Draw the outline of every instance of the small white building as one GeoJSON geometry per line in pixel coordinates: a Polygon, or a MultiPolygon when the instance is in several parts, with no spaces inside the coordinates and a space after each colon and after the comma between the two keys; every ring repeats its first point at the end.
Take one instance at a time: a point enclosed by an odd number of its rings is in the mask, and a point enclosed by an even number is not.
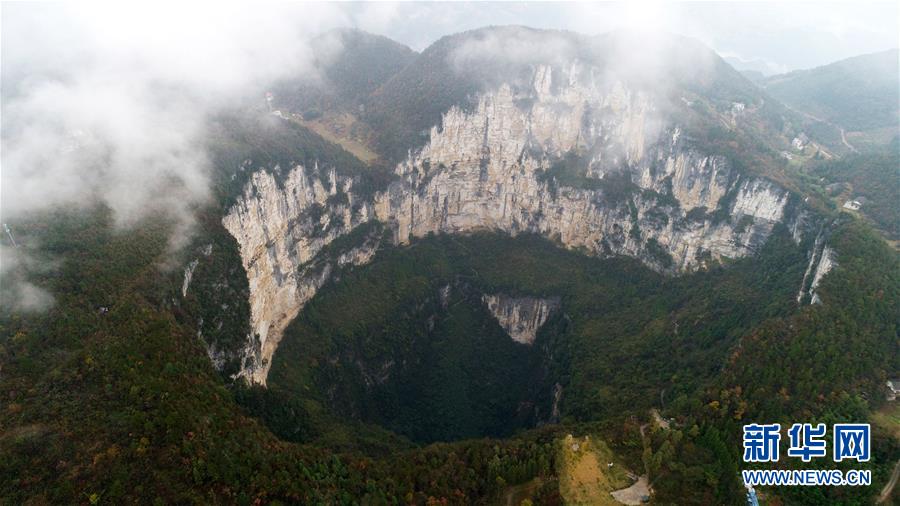
{"type": "Polygon", "coordinates": [[[900,394],[900,378],[897,378],[886,381],[886,385],[888,390],[887,395],[887,401],[894,401],[900,394]]]}
{"type": "Polygon", "coordinates": [[[843,208],[855,211],[859,210],[862,204],[857,200],[849,200],[844,203],[843,208]]]}

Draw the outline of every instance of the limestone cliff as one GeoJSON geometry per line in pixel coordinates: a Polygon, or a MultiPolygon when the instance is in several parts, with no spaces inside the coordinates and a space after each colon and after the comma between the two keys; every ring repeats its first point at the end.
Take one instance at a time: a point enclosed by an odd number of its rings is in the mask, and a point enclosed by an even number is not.
{"type": "Polygon", "coordinates": [[[821,299],[816,291],[824,276],[833,269],[833,267],[837,265],[835,252],[830,248],[826,246],[822,251],[809,291],[810,299],[810,304],[821,304],[821,299]]]}
{"type": "Polygon", "coordinates": [[[796,298],[797,303],[803,303],[807,296],[809,304],[817,304],[822,302],[820,297],[817,293],[817,289],[825,275],[829,273],[837,264],[835,251],[830,247],[826,245],[827,237],[826,230],[822,229],[817,235],[813,245],[809,253],[809,262],[802,280],[800,289],[796,298]]]}
{"type": "Polygon", "coordinates": [[[784,216],[790,193],[767,181],[738,174],[723,157],[705,155],[684,138],[676,124],[664,126],[650,96],[625,89],[621,84],[603,85],[577,63],[559,77],[564,84],[551,88],[552,72],[548,66],[536,68],[532,89],[515,92],[508,85],[482,96],[477,107],[469,113],[454,107],[444,117],[441,127],[435,127],[426,146],[396,169],[403,179],[377,198],[374,209],[379,220],[393,223],[400,244],[432,232],[454,233],[477,229],[539,233],[571,248],[582,248],[596,255],[622,254],[638,257],[655,269],[674,272],[696,269],[709,259],[734,258],[751,254],[784,216]],[[552,168],[562,158],[575,151],[586,153],[586,166],[582,168],[588,188],[557,187],[552,168]],[[612,183],[626,177],[625,189],[612,183]],[[711,213],[722,210],[718,219],[711,213]]]}
{"type": "Polygon", "coordinates": [[[335,258],[311,262],[333,240],[346,234],[358,225],[369,220],[369,204],[354,206],[351,179],[340,180],[334,170],[327,172],[325,185],[320,178],[317,166],[309,171],[298,165],[280,182],[268,171],[256,172],[246,186],[243,194],[223,219],[224,226],[237,240],[240,247],[242,262],[249,280],[253,336],[249,336],[241,375],[264,385],[272,356],[286,327],[303,306],[330,277],[335,266],[367,263],[374,252],[374,245],[368,240],[335,258]]]}
{"type": "MultiPolygon", "coordinates": [[[[676,273],[702,268],[708,262],[751,255],[766,241],[776,224],[785,221],[797,240],[802,236],[802,215],[788,192],[769,181],[738,172],[725,157],[709,155],[684,134],[677,117],[666,117],[659,98],[600,77],[594,68],[575,62],[565,68],[535,66],[530,87],[504,85],[482,95],[470,111],[455,107],[446,112],[440,125],[432,128],[428,142],[396,167],[397,180],[367,202],[353,196],[352,180],[316,168],[293,167],[281,181],[268,171],[257,172],[222,221],[238,242],[249,280],[253,335],[248,341],[243,376],[264,384],[271,358],[287,325],[341,263],[357,265],[369,261],[378,243],[373,239],[350,256],[323,261],[316,256],[335,239],[372,220],[387,225],[400,245],[431,233],[463,233],[476,230],[540,234],[564,246],[600,256],[630,255],[661,272],[676,273]],[[572,178],[572,159],[577,162],[572,178]]],[[[516,334],[527,341],[531,332],[516,334]]]]}
{"type": "Polygon", "coordinates": [[[497,320],[500,325],[514,341],[524,344],[530,345],[535,341],[538,331],[548,319],[552,312],[558,309],[560,302],[559,298],[512,297],[504,294],[497,294],[493,295],[485,295],[481,298],[490,312],[497,320]]]}
{"type": "Polygon", "coordinates": [[[186,297],[188,289],[192,280],[194,271],[199,263],[199,259],[195,259],[189,263],[187,267],[185,267],[184,272],[184,277],[182,287],[182,297],[186,297]]]}

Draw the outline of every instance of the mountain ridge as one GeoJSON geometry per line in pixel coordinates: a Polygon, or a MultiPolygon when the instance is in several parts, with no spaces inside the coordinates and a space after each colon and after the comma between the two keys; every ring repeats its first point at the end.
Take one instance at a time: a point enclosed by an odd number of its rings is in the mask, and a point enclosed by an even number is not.
{"type": "Polygon", "coordinates": [[[811,69],[801,70],[769,77],[762,81],[761,85],[768,93],[792,107],[807,114],[836,124],[848,131],[876,134],[878,130],[886,130],[885,134],[878,137],[888,141],[900,134],[897,118],[900,114],[900,98],[897,91],[900,87],[900,49],[891,49],[885,51],[856,56],[811,69]]]}
{"type": "MultiPolygon", "coordinates": [[[[669,94],[644,90],[649,83],[644,69],[629,69],[624,81],[616,73],[618,61],[599,60],[598,66],[555,53],[556,64],[533,64],[530,56],[503,69],[498,85],[481,90],[475,106],[452,106],[430,130],[428,142],[395,166],[395,180],[370,199],[357,193],[355,175],[340,176],[332,169],[297,166],[282,169],[284,185],[270,170],[256,172],[222,222],[240,244],[244,266],[250,279],[254,335],[249,341],[242,373],[263,384],[284,329],[341,265],[369,263],[379,244],[375,241],[318,264],[315,260],[328,244],[373,220],[383,224],[399,245],[432,233],[464,233],[485,229],[509,233],[536,233],[597,256],[632,255],[657,270],[672,273],[690,271],[713,262],[750,255],[763,244],[779,221],[786,223],[799,243],[816,225],[796,194],[756,176],[750,161],[773,164],[778,157],[738,159],[734,152],[748,153],[747,146],[766,98],[732,69],[727,75],[741,84],[734,96],[720,89],[713,102],[693,106],[682,100],[671,103],[669,94]],[[694,136],[675,111],[690,113],[693,121],[725,131],[725,153],[709,150],[718,145],[694,136]],[[758,103],[733,102],[744,93],[754,94],[758,103]],[[749,132],[737,137],[727,131],[749,132]],[[503,72],[512,72],[506,83],[503,72]]],[[[422,54],[440,51],[439,59],[452,74],[444,46],[461,39],[503,46],[491,38],[498,29],[484,29],[444,39],[422,54]]],[[[713,60],[706,78],[689,73],[703,87],[718,89],[717,69],[730,69],[724,62],[713,60]]],[[[609,54],[610,45],[622,44],[621,39],[599,38],[599,54],[609,54]]],[[[694,46],[679,58],[664,58],[669,69],[693,54],[694,46]]],[[[499,34],[518,36],[523,28],[499,28],[499,34]]],[[[543,44],[546,31],[524,30],[543,44]]],[[[402,71],[419,73],[414,62],[402,71]]]]}

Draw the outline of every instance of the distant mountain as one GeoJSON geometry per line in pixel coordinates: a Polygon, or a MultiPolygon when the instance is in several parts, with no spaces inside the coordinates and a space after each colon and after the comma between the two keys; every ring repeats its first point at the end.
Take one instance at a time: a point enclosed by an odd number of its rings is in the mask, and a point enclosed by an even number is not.
{"type": "Polygon", "coordinates": [[[377,131],[376,148],[386,158],[396,161],[405,157],[408,150],[420,147],[427,140],[428,132],[452,106],[470,107],[476,104],[479,94],[505,83],[522,89],[530,88],[535,66],[548,65],[557,73],[573,62],[578,62],[601,79],[618,79],[624,87],[655,94],[667,108],[662,115],[678,116],[705,131],[730,121],[735,113],[743,120],[727,128],[756,137],[765,137],[761,141],[777,153],[789,145],[794,135],[805,133],[830,149],[842,150],[838,129],[795,113],[772,100],[709,48],[691,38],[659,33],[648,41],[645,36],[627,31],[588,36],[566,31],[540,30],[518,26],[483,28],[444,37],[426,49],[370,96],[364,119],[377,131]]]}
{"type": "Polygon", "coordinates": [[[367,96],[407,65],[417,54],[408,47],[385,37],[357,30],[339,30],[325,37],[339,40],[341,45],[340,56],[325,65],[325,75],[334,87],[337,94],[350,101],[357,101],[367,96]]]}
{"type": "Polygon", "coordinates": [[[313,50],[318,59],[317,66],[321,74],[312,80],[304,76],[278,83],[273,89],[276,106],[298,112],[307,112],[311,109],[319,110],[336,107],[355,109],[366,97],[408,64],[417,55],[412,49],[388,38],[353,29],[335,29],[317,37],[313,42],[313,50]]]}
{"type": "Polygon", "coordinates": [[[786,69],[783,65],[779,65],[764,59],[751,59],[747,60],[735,55],[726,55],[722,56],[724,60],[741,73],[757,73],[763,76],[770,76],[783,73],[786,69]]]}
{"type": "Polygon", "coordinates": [[[742,75],[752,82],[757,83],[763,82],[767,79],[765,74],[757,70],[739,70],[742,75]]]}
{"type": "Polygon", "coordinates": [[[854,57],[820,67],[770,77],[761,83],[767,92],[787,105],[806,114],[832,122],[849,131],[868,131],[885,128],[897,129],[900,110],[900,52],[896,49],[854,57]]]}

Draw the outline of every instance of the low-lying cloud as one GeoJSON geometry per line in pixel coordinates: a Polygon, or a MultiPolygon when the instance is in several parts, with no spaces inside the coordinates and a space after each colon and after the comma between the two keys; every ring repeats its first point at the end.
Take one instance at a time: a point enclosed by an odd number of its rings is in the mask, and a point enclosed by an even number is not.
{"type": "Polygon", "coordinates": [[[572,37],[560,33],[535,30],[523,27],[501,27],[467,39],[450,53],[450,61],[459,71],[473,65],[481,65],[499,61],[509,65],[519,65],[537,62],[551,64],[562,64],[574,58],[576,48],[572,37]]]}
{"type": "Polygon", "coordinates": [[[202,145],[206,117],[211,111],[261,91],[267,82],[284,75],[315,75],[314,59],[308,41],[317,26],[337,23],[342,13],[327,6],[259,7],[218,6],[208,10],[187,6],[77,6],[48,4],[3,6],[2,216],[13,218],[25,212],[61,205],[81,207],[101,202],[110,207],[119,223],[129,224],[151,212],[165,212],[175,218],[189,220],[189,207],[207,199],[208,161],[202,145]]]}
{"type": "Polygon", "coordinates": [[[53,297],[49,292],[28,280],[28,273],[43,272],[54,269],[56,265],[52,263],[40,262],[29,256],[21,249],[0,245],[0,279],[4,283],[0,292],[0,306],[16,311],[32,312],[45,310],[53,305],[53,297]]]}
{"type": "MultiPolygon", "coordinates": [[[[319,4],[269,5],[100,4],[6,4],[2,10],[2,113],[0,173],[0,216],[9,223],[31,212],[63,207],[70,209],[89,208],[99,203],[110,208],[118,226],[127,227],[150,215],[164,215],[176,223],[171,243],[175,249],[185,240],[192,225],[194,209],[209,199],[210,160],[204,148],[208,116],[221,108],[262,97],[267,84],[283,76],[315,78],[317,58],[308,42],[313,36],[330,27],[346,24],[346,14],[336,6],[319,4]]],[[[4,284],[18,283],[26,308],[39,308],[49,301],[33,296],[35,291],[4,266],[4,284]]],[[[1,256],[3,265],[19,264],[24,252],[5,248],[1,256]]]]}

